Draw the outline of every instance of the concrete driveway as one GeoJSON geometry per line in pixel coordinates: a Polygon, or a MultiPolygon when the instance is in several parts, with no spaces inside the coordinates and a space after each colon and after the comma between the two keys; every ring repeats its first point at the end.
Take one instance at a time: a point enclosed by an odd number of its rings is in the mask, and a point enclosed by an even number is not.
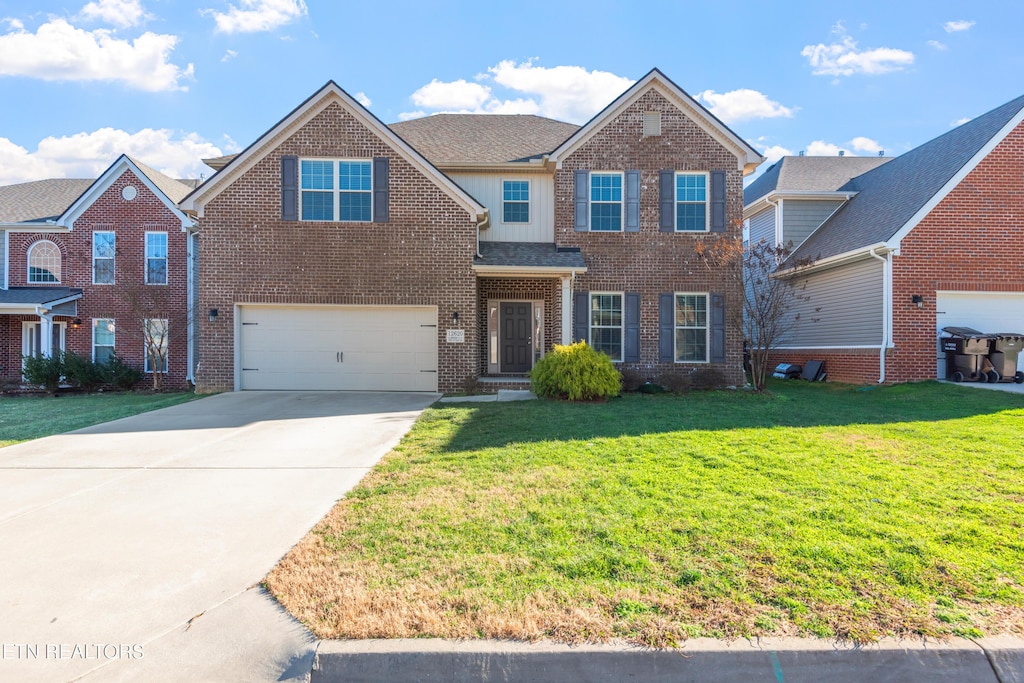
{"type": "Polygon", "coordinates": [[[278,608],[255,584],[401,437],[436,394],[269,392],[224,394],[0,450],[0,680],[239,680],[284,680],[308,672],[312,638],[278,608]]]}

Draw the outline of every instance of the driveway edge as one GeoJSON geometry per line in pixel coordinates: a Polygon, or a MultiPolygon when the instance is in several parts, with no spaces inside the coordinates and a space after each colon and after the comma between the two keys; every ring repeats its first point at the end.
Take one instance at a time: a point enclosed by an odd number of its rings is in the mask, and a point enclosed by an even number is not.
{"type": "Polygon", "coordinates": [[[387,681],[394,683],[421,681],[450,681],[462,683],[496,680],[506,682],[555,680],[609,683],[627,680],[641,680],[654,683],[685,681],[707,682],[762,681],[769,683],[810,683],[824,680],[840,683],[927,681],[931,682],[1024,683],[1024,639],[1004,637],[975,641],[959,638],[940,641],[884,639],[871,645],[860,646],[813,639],[784,638],[726,641],[702,638],[689,640],[678,650],[655,650],[620,644],[585,644],[574,646],[547,642],[529,643],[506,641],[459,641],[427,639],[321,641],[317,647],[311,678],[314,683],[387,681]]]}

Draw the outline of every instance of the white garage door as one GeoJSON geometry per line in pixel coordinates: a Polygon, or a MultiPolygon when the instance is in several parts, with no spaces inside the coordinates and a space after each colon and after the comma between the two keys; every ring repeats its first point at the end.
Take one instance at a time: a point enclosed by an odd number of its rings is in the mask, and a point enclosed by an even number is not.
{"type": "Polygon", "coordinates": [[[437,311],[435,307],[261,306],[240,306],[239,311],[239,387],[244,390],[364,390],[387,391],[437,391],[437,311]]]}
{"type": "MultiPolygon", "coordinates": [[[[1014,332],[1024,334],[1024,293],[962,292],[937,292],[937,330],[940,335],[943,327],[953,326],[974,328],[984,333],[1014,332]]],[[[938,377],[945,378],[945,356],[940,353],[937,369],[938,377]]],[[[1024,364],[1019,358],[1018,369],[1024,364]]]]}

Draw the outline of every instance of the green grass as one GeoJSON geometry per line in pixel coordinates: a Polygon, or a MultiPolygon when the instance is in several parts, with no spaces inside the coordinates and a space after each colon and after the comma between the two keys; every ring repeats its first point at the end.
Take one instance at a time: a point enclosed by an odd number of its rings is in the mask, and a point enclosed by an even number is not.
{"type": "Polygon", "coordinates": [[[284,605],[322,637],[491,637],[577,641],[622,638],[653,645],[674,645],[688,637],[793,634],[867,641],[886,635],[979,635],[1024,629],[1024,396],[929,383],[881,388],[779,381],[770,396],[735,392],[694,393],[683,397],[635,395],[591,405],[546,402],[494,403],[429,409],[402,443],[268,576],[267,584],[284,605]]]}
{"type": "Polygon", "coordinates": [[[192,393],[119,393],[69,394],[56,397],[40,396],[0,397],[0,447],[77,429],[189,401],[196,396],[192,393]]]}

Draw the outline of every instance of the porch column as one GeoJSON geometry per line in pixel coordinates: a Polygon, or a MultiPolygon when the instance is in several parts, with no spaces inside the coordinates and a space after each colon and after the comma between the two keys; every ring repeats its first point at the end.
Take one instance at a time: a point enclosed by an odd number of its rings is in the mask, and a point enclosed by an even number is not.
{"type": "Polygon", "coordinates": [[[51,317],[40,314],[40,352],[42,356],[51,358],[53,346],[53,322],[51,317]]]}
{"type": "Polygon", "coordinates": [[[572,343],[572,323],[573,319],[572,304],[571,277],[561,277],[561,295],[562,301],[561,314],[561,345],[568,345],[572,343]]]}

